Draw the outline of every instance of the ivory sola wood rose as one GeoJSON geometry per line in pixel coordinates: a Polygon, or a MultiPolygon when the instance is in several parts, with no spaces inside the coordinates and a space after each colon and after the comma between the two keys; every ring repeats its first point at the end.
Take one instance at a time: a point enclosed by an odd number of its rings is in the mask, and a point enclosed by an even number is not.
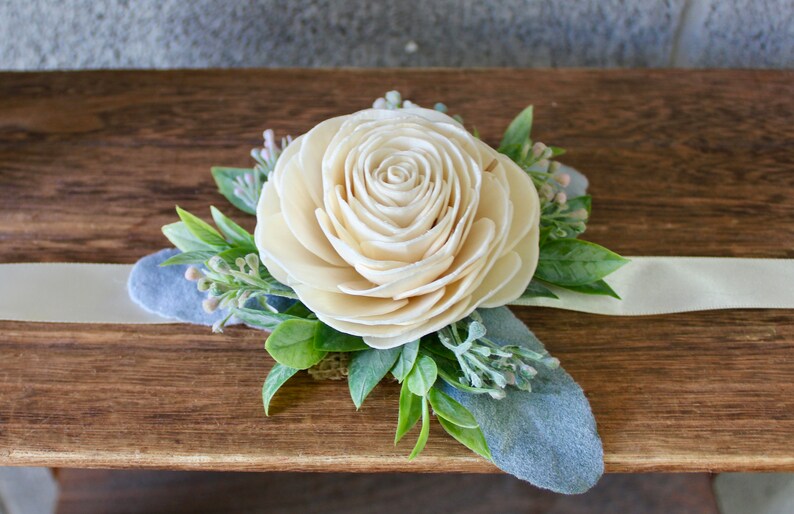
{"type": "Polygon", "coordinates": [[[360,336],[372,347],[389,348],[405,344],[460,320],[479,307],[498,307],[519,297],[530,282],[538,261],[539,201],[534,183],[517,164],[470,134],[459,122],[441,112],[414,107],[400,110],[370,109],[324,121],[288,146],[264,187],[257,209],[256,243],[266,267],[275,278],[294,289],[301,301],[325,323],[341,331],[360,336]]]}

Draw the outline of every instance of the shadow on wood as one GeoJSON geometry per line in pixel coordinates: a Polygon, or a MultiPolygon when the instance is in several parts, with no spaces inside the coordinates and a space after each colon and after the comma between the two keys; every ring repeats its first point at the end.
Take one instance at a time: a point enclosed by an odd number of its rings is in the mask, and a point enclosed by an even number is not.
{"type": "Polygon", "coordinates": [[[687,474],[606,475],[594,489],[581,496],[564,496],[544,491],[506,475],[436,474],[327,474],[73,470],[63,469],[59,474],[62,492],[58,514],[125,513],[237,513],[244,512],[293,513],[356,513],[403,514],[409,512],[503,513],[548,514],[590,514],[624,512],[651,514],[718,514],[708,474],[687,474]]]}

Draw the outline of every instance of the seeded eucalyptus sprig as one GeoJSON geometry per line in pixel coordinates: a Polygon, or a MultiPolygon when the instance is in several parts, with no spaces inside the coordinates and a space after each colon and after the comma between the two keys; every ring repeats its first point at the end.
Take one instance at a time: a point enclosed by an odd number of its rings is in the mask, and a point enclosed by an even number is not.
{"type": "Polygon", "coordinates": [[[236,207],[244,212],[252,215],[256,213],[256,208],[264,183],[275,168],[278,159],[285,149],[292,141],[292,136],[283,137],[280,144],[276,144],[274,132],[271,128],[263,132],[264,143],[262,148],[251,149],[251,155],[255,162],[254,168],[212,167],[211,172],[221,193],[236,207]]]}
{"type": "Polygon", "coordinates": [[[208,293],[202,305],[206,312],[211,313],[219,308],[230,311],[225,319],[213,325],[214,332],[221,332],[224,325],[238,309],[244,309],[250,301],[258,300],[258,306],[276,312],[274,308],[267,303],[267,297],[274,296],[296,299],[295,293],[275,280],[260,263],[257,254],[251,253],[243,257],[237,257],[233,266],[216,254],[205,263],[205,271],[192,266],[188,268],[185,275],[187,279],[197,281],[197,290],[208,293]]]}
{"type": "MultiPolygon", "coordinates": [[[[537,352],[521,346],[506,346],[498,345],[486,336],[486,328],[476,310],[469,318],[452,324],[437,332],[438,339],[442,346],[452,354],[457,365],[456,377],[447,372],[442,375],[443,379],[453,386],[472,393],[486,393],[495,399],[505,398],[508,386],[527,391],[532,391],[531,382],[538,372],[536,366],[540,365],[550,368],[559,367],[559,360],[550,356],[547,351],[537,352]]],[[[445,357],[437,351],[436,356],[445,357]]],[[[447,354],[447,360],[452,361],[447,354]]]]}
{"type": "Polygon", "coordinates": [[[213,206],[211,212],[217,229],[194,214],[177,207],[177,212],[181,221],[163,227],[163,233],[182,252],[163,262],[162,266],[191,264],[185,275],[187,279],[196,281],[198,290],[208,294],[203,303],[204,311],[213,312],[219,308],[228,311],[227,316],[213,326],[213,331],[220,332],[236,310],[243,309],[249,300],[258,300],[258,307],[274,310],[266,301],[267,297],[275,296],[292,299],[298,298],[293,291],[273,278],[265,267],[260,263],[257,250],[252,235],[213,206]],[[196,268],[197,263],[203,265],[202,269],[196,268]]]}
{"type": "Polygon", "coordinates": [[[562,149],[531,140],[534,107],[528,106],[508,126],[497,151],[508,156],[531,177],[539,193],[541,213],[540,226],[540,253],[538,267],[531,283],[522,297],[544,297],[557,298],[550,286],[554,286],[584,294],[605,295],[619,299],[618,295],[603,279],[629,261],[597,244],[577,239],[585,231],[591,210],[591,198],[588,194],[569,199],[565,189],[570,183],[571,178],[554,159],[566,152],[562,149]]]}

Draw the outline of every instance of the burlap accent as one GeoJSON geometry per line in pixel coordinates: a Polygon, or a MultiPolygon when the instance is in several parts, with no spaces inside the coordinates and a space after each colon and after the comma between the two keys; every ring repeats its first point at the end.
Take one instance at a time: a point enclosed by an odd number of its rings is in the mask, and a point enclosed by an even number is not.
{"type": "Polygon", "coordinates": [[[314,380],[344,380],[348,375],[349,354],[345,353],[329,353],[322,361],[307,370],[314,380]]]}

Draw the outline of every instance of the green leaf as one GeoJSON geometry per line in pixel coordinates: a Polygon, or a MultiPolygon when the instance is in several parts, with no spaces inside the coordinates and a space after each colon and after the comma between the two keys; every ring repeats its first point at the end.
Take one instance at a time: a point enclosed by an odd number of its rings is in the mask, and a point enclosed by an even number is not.
{"type": "Polygon", "coordinates": [[[432,387],[427,396],[430,403],[437,417],[442,418],[455,425],[465,428],[478,428],[479,424],[469,410],[454,399],[437,388],[432,387]]]}
{"type": "Polygon", "coordinates": [[[418,439],[414,448],[409,456],[409,460],[412,460],[419,455],[424,448],[427,442],[429,436],[430,420],[428,401],[426,397],[421,398],[422,418],[422,427],[418,439]]]}
{"type": "Polygon", "coordinates": [[[406,382],[411,392],[419,396],[426,396],[428,392],[435,382],[438,374],[437,366],[433,358],[423,354],[419,356],[407,377],[406,382]]]}
{"type": "Polygon", "coordinates": [[[400,352],[400,347],[389,349],[370,349],[353,353],[348,368],[348,383],[351,397],[358,410],[365,399],[374,388],[384,377],[393,366],[400,352]]]}
{"type": "Polygon", "coordinates": [[[239,307],[235,307],[231,309],[233,315],[245,323],[253,326],[267,330],[274,330],[280,324],[285,321],[303,319],[299,317],[285,313],[278,313],[266,310],[261,310],[239,307]]]}
{"type": "Polygon", "coordinates": [[[408,388],[406,383],[403,382],[400,393],[399,403],[398,422],[396,431],[394,444],[396,445],[408,431],[414,427],[420,418],[422,409],[421,404],[422,398],[413,394],[408,388]]]}
{"type": "Polygon", "coordinates": [[[180,218],[190,232],[199,240],[211,246],[221,249],[228,248],[228,244],[224,238],[213,227],[196,216],[184,210],[177,206],[176,210],[180,218]]]}
{"type": "Polygon", "coordinates": [[[289,319],[280,323],[266,340],[266,349],[276,361],[286,366],[298,369],[307,369],[321,361],[325,356],[327,352],[319,351],[314,348],[314,342],[316,327],[319,322],[300,319],[289,319]]]}
{"type": "Polygon", "coordinates": [[[160,266],[195,264],[202,264],[217,254],[213,251],[190,251],[188,252],[184,252],[173,256],[161,263],[160,266]]]}
{"type": "Polygon", "coordinates": [[[620,297],[603,279],[589,284],[577,286],[559,286],[579,293],[593,295],[598,295],[609,296],[620,300],[620,297]]]}
{"type": "Polygon", "coordinates": [[[315,314],[301,302],[297,301],[295,303],[283,312],[286,314],[302,318],[311,318],[315,314]]]}
{"type": "Polygon", "coordinates": [[[434,333],[422,339],[420,351],[431,356],[435,360],[437,365],[441,366],[441,361],[448,360],[446,361],[456,362],[457,358],[453,352],[441,344],[441,343],[435,335],[434,333]]]}
{"type": "Polygon", "coordinates": [[[251,253],[257,253],[255,249],[248,248],[242,247],[235,247],[216,254],[225,261],[236,269],[236,259],[241,257],[243,258],[247,255],[251,253]]]}
{"type": "Polygon", "coordinates": [[[190,232],[185,224],[180,221],[163,226],[161,230],[167,239],[177,248],[183,252],[202,251],[213,251],[217,252],[218,248],[207,244],[197,238],[190,232]]]}
{"type": "Polygon", "coordinates": [[[459,364],[455,361],[441,358],[435,360],[438,368],[438,377],[452,387],[467,393],[476,394],[489,394],[495,390],[485,387],[479,388],[471,386],[465,383],[461,382],[460,378],[462,374],[459,364]]]}
{"type": "Polygon", "coordinates": [[[234,206],[246,213],[256,215],[255,209],[248,205],[233,193],[236,186],[234,182],[237,177],[249,173],[253,173],[254,169],[246,168],[212,167],[211,173],[221,194],[234,206]]]}
{"type": "Polygon", "coordinates": [[[437,419],[446,432],[462,444],[474,452],[487,459],[492,460],[491,453],[484,436],[480,428],[467,428],[458,426],[439,416],[437,419]]]}
{"type": "Polygon", "coordinates": [[[392,370],[392,374],[399,382],[403,382],[413,367],[418,355],[420,340],[416,340],[402,346],[400,354],[392,370]]]}
{"type": "Polygon", "coordinates": [[[450,366],[439,364],[438,373],[440,378],[446,383],[452,387],[471,394],[488,394],[491,390],[484,388],[476,388],[463,383],[458,380],[450,366]]]}
{"type": "MultiPolygon", "coordinates": [[[[539,247],[543,247],[548,240],[554,227],[548,226],[540,226],[539,243],[539,247]]],[[[541,224],[543,223],[543,219],[541,217],[541,224]]]]}
{"type": "Polygon", "coordinates": [[[529,134],[532,132],[532,106],[530,105],[510,122],[499,146],[499,151],[511,156],[514,160],[521,152],[521,148],[530,144],[529,134]]]}
{"type": "Polygon", "coordinates": [[[516,146],[520,147],[529,140],[533,121],[533,106],[529,106],[522,111],[519,115],[514,118],[506,130],[501,141],[499,151],[507,148],[516,146]]]}
{"type": "Polygon", "coordinates": [[[353,352],[371,349],[366,345],[361,337],[351,335],[338,331],[323,323],[318,326],[314,344],[317,350],[332,352],[353,352]]]}
{"type": "MultiPolygon", "coordinates": [[[[267,279],[270,289],[268,293],[270,296],[274,296],[292,299],[297,299],[297,295],[292,288],[277,281],[271,276],[270,276],[265,267],[263,274],[267,277],[267,279]]],[[[262,272],[263,267],[260,267],[260,272],[262,272]]]]}
{"type": "Polygon", "coordinates": [[[286,366],[279,363],[276,363],[270,371],[263,384],[262,395],[265,414],[269,416],[269,408],[270,402],[277,391],[287,380],[296,374],[300,370],[286,366]]]}
{"type": "Polygon", "coordinates": [[[591,195],[584,195],[572,198],[567,200],[568,211],[572,212],[581,209],[585,209],[589,216],[591,212],[592,204],[592,199],[591,195]]]}
{"type": "Polygon", "coordinates": [[[257,249],[252,235],[232,220],[223,214],[220,210],[212,205],[210,208],[213,219],[216,225],[220,230],[228,242],[238,246],[250,248],[253,252],[257,249]]]}
{"type": "Polygon", "coordinates": [[[559,147],[553,146],[549,146],[552,152],[551,157],[551,158],[555,158],[565,154],[566,153],[567,153],[565,149],[559,147]]]}
{"type": "Polygon", "coordinates": [[[521,296],[521,298],[530,298],[543,297],[555,299],[558,299],[558,296],[553,293],[552,291],[542,284],[536,279],[532,279],[530,283],[525,291],[521,296]]]}
{"type": "Polygon", "coordinates": [[[596,244],[576,239],[565,238],[547,242],[540,250],[540,256],[535,276],[539,279],[556,285],[567,286],[579,286],[598,281],[627,263],[628,260],[609,250],[596,244]]]}

